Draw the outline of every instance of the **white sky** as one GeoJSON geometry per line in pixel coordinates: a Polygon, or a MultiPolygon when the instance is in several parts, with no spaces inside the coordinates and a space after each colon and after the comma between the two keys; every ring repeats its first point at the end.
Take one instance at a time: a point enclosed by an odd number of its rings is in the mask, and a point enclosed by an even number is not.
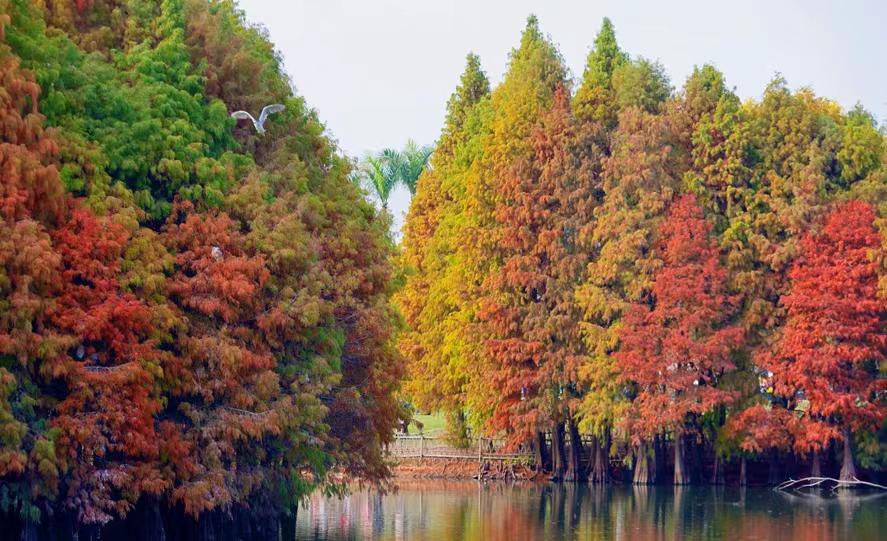
{"type": "MultiPolygon", "coordinates": [[[[408,137],[423,143],[435,142],[442,124],[446,101],[456,86],[468,51],[476,52],[493,84],[498,82],[506,68],[508,52],[516,45],[529,13],[537,14],[543,31],[552,35],[574,76],[581,78],[585,57],[605,15],[613,20],[621,47],[629,53],[662,61],[675,87],[680,87],[694,66],[708,62],[717,66],[742,98],[758,98],[773,75],[780,71],[791,87],[810,86],[818,93],[850,108],[859,101],[884,124],[887,120],[887,0],[748,0],[724,2],[716,0],[665,0],[659,1],[573,0],[238,0],[250,21],[266,26],[298,90],[315,109],[345,153],[356,157],[386,147],[401,147],[408,137]]],[[[399,224],[410,200],[404,190],[393,197],[392,210],[399,224]]]]}

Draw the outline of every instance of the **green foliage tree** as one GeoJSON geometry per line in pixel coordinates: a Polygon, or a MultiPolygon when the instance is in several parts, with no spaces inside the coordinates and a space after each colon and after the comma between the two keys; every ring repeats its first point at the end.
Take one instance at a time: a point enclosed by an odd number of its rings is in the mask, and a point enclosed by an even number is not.
{"type": "Polygon", "coordinates": [[[573,105],[577,116],[584,121],[594,121],[600,123],[606,131],[615,128],[618,110],[614,105],[615,100],[613,80],[616,70],[629,63],[629,56],[619,48],[615,35],[615,29],[610,19],[604,18],[600,29],[594,41],[593,47],[588,56],[581,83],[575,95],[573,105]]]}

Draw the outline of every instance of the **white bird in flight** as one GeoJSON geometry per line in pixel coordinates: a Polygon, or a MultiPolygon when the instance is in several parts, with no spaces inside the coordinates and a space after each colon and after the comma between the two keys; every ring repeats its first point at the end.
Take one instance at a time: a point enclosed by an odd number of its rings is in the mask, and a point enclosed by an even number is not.
{"type": "Polygon", "coordinates": [[[236,119],[248,119],[253,123],[258,133],[262,136],[265,132],[264,125],[268,117],[272,114],[280,112],[284,110],[285,106],[281,104],[272,104],[264,107],[257,121],[249,112],[243,111],[237,111],[232,113],[230,116],[236,119]]]}

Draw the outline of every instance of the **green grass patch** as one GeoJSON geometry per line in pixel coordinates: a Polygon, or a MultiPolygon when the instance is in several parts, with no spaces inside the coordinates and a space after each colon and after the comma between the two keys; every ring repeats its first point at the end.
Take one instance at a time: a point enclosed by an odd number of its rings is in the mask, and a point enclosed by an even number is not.
{"type": "Polygon", "coordinates": [[[444,433],[446,424],[444,415],[438,413],[428,414],[415,414],[413,417],[414,422],[410,426],[411,433],[412,431],[418,432],[418,428],[415,423],[415,421],[419,421],[423,426],[422,430],[425,435],[441,435],[444,433]]]}

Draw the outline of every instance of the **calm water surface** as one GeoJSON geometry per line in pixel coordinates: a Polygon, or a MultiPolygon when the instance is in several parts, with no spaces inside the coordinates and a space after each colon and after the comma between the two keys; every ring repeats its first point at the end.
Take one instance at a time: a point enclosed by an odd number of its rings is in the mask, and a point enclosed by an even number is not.
{"type": "Polygon", "coordinates": [[[370,491],[357,492],[341,500],[316,496],[310,500],[310,507],[299,511],[297,534],[299,540],[402,540],[435,541],[458,540],[508,541],[535,540],[624,540],[628,541],[705,540],[887,540],[887,496],[869,498],[854,496],[820,499],[784,495],[768,489],[652,487],[648,488],[535,485],[480,484],[472,482],[425,481],[401,483],[399,492],[383,495],[370,491]]]}

